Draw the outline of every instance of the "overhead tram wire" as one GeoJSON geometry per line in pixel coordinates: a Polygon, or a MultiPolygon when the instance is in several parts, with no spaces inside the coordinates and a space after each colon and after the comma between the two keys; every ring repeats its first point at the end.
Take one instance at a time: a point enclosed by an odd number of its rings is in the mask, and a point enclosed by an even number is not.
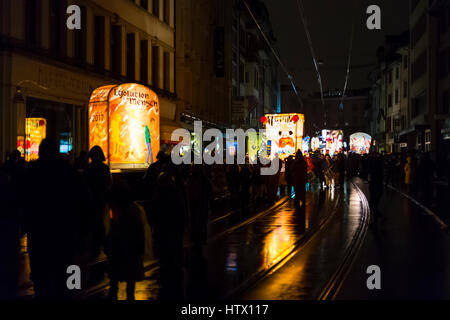
{"type": "Polygon", "coordinates": [[[343,102],[345,97],[345,95],[347,88],[350,71],[350,67],[352,54],[353,44],[354,39],[355,21],[355,14],[356,0],[353,0],[352,24],[351,34],[349,48],[348,59],[347,64],[346,75],[344,85],[341,98],[340,106],[343,106],[343,102]]]}
{"type": "Polygon", "coordinates": [[[308,42],[308,46],[309,46],[314,64],[315,69],[317,74],[318,81],[321,95],[321,99],[322,105],[325,105],[324,98],[323,87],[321,75],[318,66],[318,64],[314,49],[312,43],[311,37],[308,29],[306,17],[304,13],[304,8],[302,0],[297,0],[297,5],[301,18],[303,24],[304,30],[306,34],[308,42]]]}
{"type": "Polygon", "coordinates": [[[273,54],[282,68],[290,82],[294,92],[296,94],[298,101],[300,105],[301,111],[303,110],[303,103],[297,90],[297,88],[293,80],[293,78],[290,74],[287,69],[282,62],[280,58],[270,42],[254,15],[246,1],[247,0],[242,0],[246,7],[250,15],[258,28],[267,44],[270,48],[273,54]]]}

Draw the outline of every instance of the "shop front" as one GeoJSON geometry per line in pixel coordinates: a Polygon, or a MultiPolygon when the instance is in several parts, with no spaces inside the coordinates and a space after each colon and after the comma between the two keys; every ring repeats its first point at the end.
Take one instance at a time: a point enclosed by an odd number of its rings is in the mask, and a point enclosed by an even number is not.
{"type": "Polygon", "coordinates": [[[60,153],[72,160],[79,152],[88,148],[88,131],[87,104],[90,94],[94,88],[103,84],[105,79],[85,72],[80,72],[66,65],[54,63],[50,65],[43,61],[39,61],[14,53],[8,56],[1,56],[2,63],[11,65],[10,72],[2,74],[0,101],[2,105],[1,111],[3,120],[8,119],[1,127],[2,144],[0,142],[0,154],[3,159],[7,153],[17,149],[26,161],[37,160],[39,145],[44,138],[49,138],[58,143],[60,153]]]}

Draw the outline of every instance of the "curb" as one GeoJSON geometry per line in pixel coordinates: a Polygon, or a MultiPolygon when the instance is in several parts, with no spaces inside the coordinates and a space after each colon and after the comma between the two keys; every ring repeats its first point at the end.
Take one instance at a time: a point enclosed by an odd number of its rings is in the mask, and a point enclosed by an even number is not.
{"type": "Polygon", "coordinates": [[[398,193],[402,195],[419,207],[427,213],[427,215],[431,216],[444,232],[448,235],[450,235],[449,228],[449,226],[439,218],[439,216],[419,202],[413,198],[411,196],[396,188],[391,185],[387,185],[387,187],[398,193]]]}

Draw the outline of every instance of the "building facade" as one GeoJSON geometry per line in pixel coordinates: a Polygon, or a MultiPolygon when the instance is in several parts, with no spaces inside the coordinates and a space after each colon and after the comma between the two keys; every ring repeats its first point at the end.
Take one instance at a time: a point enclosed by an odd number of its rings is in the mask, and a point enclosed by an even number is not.
{"type": "Polygon", "coordinates": [[[161,140],[170,139],[171,128],[176,121],[175,84],[175,0],[121,0],[117,1],[95,0],[8,0],[0,2],[0,35],[1,39],[0,60],[1,90],[0,99],[0,155],[3,159],[6,154],[17,148],[19,139],[25,135],[25,118],[44,118],[47,126],[47,136],[67,146],[63,149],[73,156],[88,148],[88,128],[87,107],[90,95],[97,86],[127,82],[137,82],[148,86],[158,94],[160,101],[161,127],[161,140]],[[81,10],[81,30],[69,30],[66,26],[68,5],[77,4],[81,10]]]}

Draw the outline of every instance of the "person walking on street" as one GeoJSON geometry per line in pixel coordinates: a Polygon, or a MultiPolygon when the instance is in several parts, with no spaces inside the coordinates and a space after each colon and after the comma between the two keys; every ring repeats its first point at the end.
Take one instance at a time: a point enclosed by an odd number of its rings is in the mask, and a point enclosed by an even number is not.
{"type": "Polygon", "coordinates": [[[92,258],[97,257],[100,253],[105,240],[105,220],[107,215],[106,208],[106,196],[111,183],[111,175],[109,167],[104,163],[106,159],[100,146],[94,146],[89,153],[89,159],[91,160],[85,172],[86,182],[89,189],[91,200],[91,209],[89,215],[84,224],[89,230],[88,233],[91,237],[90,246],[92,258]]]}
{"type": "Polygon", "coordinates": [[[307,165],[300,150],[298,150],[296,154],[295,159],[293,171],[293,180],[295,196],[295,204],[296,208],[304,207],[306,200],[306,191],[307,169],[307,165]]]}
{"type": "Polygon", "coordinates": [[[411,187],[413,179],[412,157],[410,156],[408,156],[406,160],[406,163],[404,167],[405,181],[404,181],[406,186],[407,192],[409,195],[411,192],[411,187]]]}
{"type": "Polygon", "coordinates": [[[108,259],[108,273],[110,281],[109,298],[116,301],[118,297],[118,283],[124,280],[127,284],[126,290],[127,296],[127,300],[135,300],[135,288],[136,282],[144,280],[144,276],[143,257],[145,249],[145,237],[144,224],[140,210],[143,210],[134,202],[131,190],[123,183],[116,183],[112,187],[109,193],[108,201],[110,208],[111,229],[108,235],[105,249],[108,259]]]}
{"type": "Polygon", "coordinates": [[[379,217],[383,217],[380,212],[378,207],[383,193],[383,171],[384,173],[383,164],[383,159],[379,153],[374,153],[369,156],[368,169],[369,177],[369,183],[370,199],[369,204],[373,215],[371,225],[376,226],[379,217]]]}

